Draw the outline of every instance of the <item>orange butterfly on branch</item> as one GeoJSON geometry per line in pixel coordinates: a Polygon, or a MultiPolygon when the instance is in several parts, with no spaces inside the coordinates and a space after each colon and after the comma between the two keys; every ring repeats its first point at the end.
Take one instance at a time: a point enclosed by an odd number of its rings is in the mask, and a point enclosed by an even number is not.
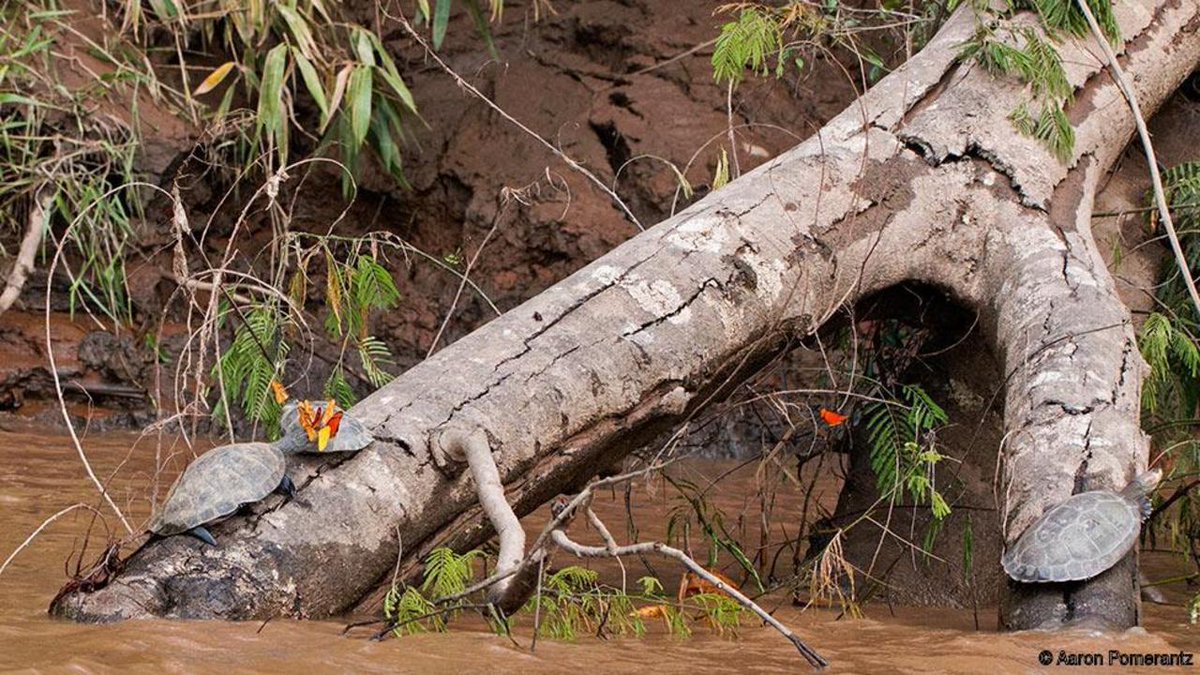
{"type": "Polygon", "coordinates": [[[836,427],[845,423],[850,418],[846,415],[843,415],[834,411],[824,408],[820,408],[820,415],[823,421],[830,427],[836,427]]]}

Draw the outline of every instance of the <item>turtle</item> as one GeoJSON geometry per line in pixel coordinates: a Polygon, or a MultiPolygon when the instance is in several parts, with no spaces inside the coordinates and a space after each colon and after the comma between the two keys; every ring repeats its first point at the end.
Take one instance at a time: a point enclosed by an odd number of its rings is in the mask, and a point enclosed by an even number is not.
{"type": "Polygon", "coordinates": [[[175,482],[162,505],[147,527],[153,534],[164,537],[184,533],[190,534],[210,545],[217,544],[204,525],[236,511],[241,505],[258,501],[277,490],[290,495],[296,490],[286,472],[286,455],[304,451],[310,446],[306,433],[295,420],[297,403],[285,404],[283,411],[282,438],[272,443],[251,442],[231,444],[213,448],[192,462],[175,482]]]}
{"type": "MultiPolygon", "coordinates": [[[[323,404],[307,400],[288,403],[281,418],[281,425],[294,425],[302,429],[307,438],[309,446],[299,450],[303,452],[313,452],[312,445],[316,445],[316,452],[323,453],[355,452],[364,448],[372,442],[373,438],[363,423],[349,415],[332,399],[323,404]]],[[[271,381],[271,387],[277,402],[282,405],[290,400],[286,387],[277,381],[271,381]]]]}
{"type": "Polygon", "coordinates": [[[1078,494],[1051,508],[1029,527],[1005,553],[1002,559],[1003,570],[1014,580],[1027,583],[1064,582],[1090,579],[1115,565],[1136,544],[1142,521],[1152,512],[1148,494],[1159,484],[1162,474],[1158,468],[1138,474],[1122,491],[1096,490],[1078,494]]]}
{"type": "Polygon", "coordinates": [[[361,422],[347,415],[331,401],[324,407],[318,407],[310,401],[288,401],[286,392],[280,385],[275,388],[276,400],[283,405],[280,419],[282,437],[273,443],[239,443],[217,447],[207,452],[190,464],[174,485],[148,528],[154,535],[165,536],[188,533],[210,545],[216,545],[215,539],[203,525],[235,512],[241,505],[259,501],[275,490],[291,496],[296,490],[286,472],[286,456],[300,453],[357,451],[372,442],[373,438],[361,422]]]}

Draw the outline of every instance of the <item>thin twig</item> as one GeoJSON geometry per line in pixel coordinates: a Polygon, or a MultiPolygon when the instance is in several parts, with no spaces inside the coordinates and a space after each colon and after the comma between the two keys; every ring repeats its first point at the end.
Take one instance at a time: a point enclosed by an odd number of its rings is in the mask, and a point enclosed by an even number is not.
{"type": "Polygon", "coordinates": [[[25,548],[48,526],[62,516],[76,509],[81,508],[89,510],[98,516],[101,514],[93,507],[89,505],[81,503],[77,503],[63,509],[44,520],[41,525],[37,528],[11,553],[0,567],[0,575],[4,572],[15,557],[25,548]]]}
{"type": "Polygon", "coordinates": [[[508,206],[506,202],[500,208],[493,220],[492,225],[475,252],[467,262],[466,268],[461,276],[460,282],[450,306],[447,310],[441,324],[430,345],[425,358],[430,358],[435,351],[460,301],[470,275],[483,251],[497,230],[501,220],[507,211],[508,206]]]}

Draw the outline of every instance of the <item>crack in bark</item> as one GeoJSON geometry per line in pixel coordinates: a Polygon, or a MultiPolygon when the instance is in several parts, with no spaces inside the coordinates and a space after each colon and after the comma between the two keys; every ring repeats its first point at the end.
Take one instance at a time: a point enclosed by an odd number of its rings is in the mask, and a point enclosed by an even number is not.
{"type": "Polygon", "coordinates": [[[709,277],[702,282],[697,290],[684,300],[680,305],[669,312],[655,316],[652,320],[641,324],[633,330],[626,331],[621,334],[621,338],[627,338],[659,325],[677,316],[689,307],[709,288],[723,289],[723,285],[714,277],[709,277]]]}

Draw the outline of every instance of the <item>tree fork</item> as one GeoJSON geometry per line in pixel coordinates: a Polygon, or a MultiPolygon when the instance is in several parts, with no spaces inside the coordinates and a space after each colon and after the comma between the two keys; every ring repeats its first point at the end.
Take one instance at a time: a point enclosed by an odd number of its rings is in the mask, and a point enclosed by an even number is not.
{"type": "MultiPolygon", "coordinates": [[[[1128,320],[1090,234],[1089,211],[1097,181],[1123,150],[1134,126],[1128,108],[1083,41],[1060,46],[1078,96],[1070,112],[1077,129],[1075,155],[1067,166],[1013,128],[1006,116],[1022,101],[1024,86],[956,61],[960,46],[976,29],[965,7],[954,15],[927,47],[803,143],[621,246],[546,291],[409,370],[354,408],[378,439],[373,446],[335,465],[310,461],[292,471],[300,493],[287,504],[274,499],[213,528],[222,546],[209,549],[181,536],[153,542],[128,559],[126,571],[100,592],[64,594],[52,610],[85,622],[154,616],[237,619],[329,616],[353,606],[390,577],[402,537],[405,565],[437,542],[474,547],[491,534],[480,516],[473,482],[463,466],[436,448],[447,429],[482,429],[518,515],[587,480],[591,472],[657,435],[742,380],[795,336],[812,333],[843,304],[908,279],[936,283],[979,311],[1010,376],[1006,384],[1003,502],[1009,541],[1049,505],[1082,488],[1121,485],[1145,461],[1146,442],[1137,427],[1141,364],[1128,320]]],[[[1154,110],[1200,60],[1198,0],[1146,1],[1118,7],[1127,70],[1145,110],[1154,110]]],[[[1082,618],[1119,605],[1118,624],[1136,622],[1135,585],[1121,568],[1069,591],[1038,587],[1005,602],[1004,624],[1018,628],[1082,618]]]]}

